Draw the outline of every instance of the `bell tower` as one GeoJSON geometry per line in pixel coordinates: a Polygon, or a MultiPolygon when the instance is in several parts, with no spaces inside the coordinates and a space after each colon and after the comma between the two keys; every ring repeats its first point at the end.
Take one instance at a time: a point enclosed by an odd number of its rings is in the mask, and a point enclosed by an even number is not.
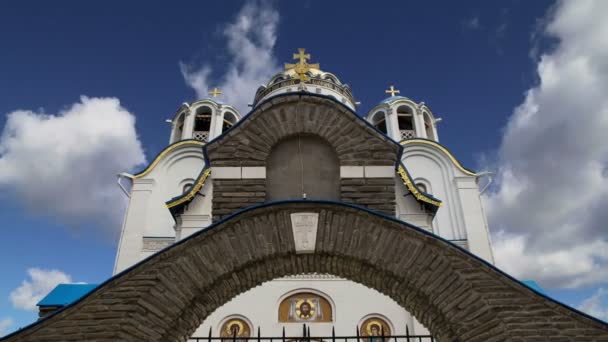
{"type": "Polygon", "coordinates": [[[232,106],[221,103],[217,98],[219,95],[223,94],[217,87],[208,93],[211,97],[203,100],[197,101],[191,104],[184,103],[178,110],[173,119],[168,121],[172,126],[172,130],[169,143],[174,143],[181,140],[192,139],[204,142],[209,141],[216,137],[236,123],[240,118],[239,112],[232,106]]]}
{"type": "Polygon", "coordinates": [[[417,103],[410,99],[402,96],[397,96],[401,92],[392,85],[384,92],[391,95],[370,111],[367,116],[367,121],[379,130],[393,139],[398,142],[404,140],[416,138],[422,138],[432,140],[438,142],[437,123],[442,120],[435,118],[432,112],[423,102],[417,103]]]}

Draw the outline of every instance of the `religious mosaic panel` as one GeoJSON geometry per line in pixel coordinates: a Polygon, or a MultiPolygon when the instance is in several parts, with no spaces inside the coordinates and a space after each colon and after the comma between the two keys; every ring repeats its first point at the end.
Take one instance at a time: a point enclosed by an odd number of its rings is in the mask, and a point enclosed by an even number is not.
{"type": "Polygon", "coordinates": [[[280,322],[305,322],[309,323],[320,322],[331,322],[333,321],[331,305],[327,299],[314,293],[303,292],[289,296],[280,303],[278,316],[280,322]]]}
{"type": "Polygon", "coordinates": [[[375,341],[374,337],[385,336],[391,336],[391,330],[389,324],[383,319],[379,317],[370,317],[365,319],[361,325],[360,330],[360,336],[368,337],[367,341],[375,341]]]}
{"type": "Polygon", "coordinates": [[[251,328],[247,322],[240,318],[236,317],[228,319],[222,324],[220,332],[220,337],[251,337],[251,328]]]}

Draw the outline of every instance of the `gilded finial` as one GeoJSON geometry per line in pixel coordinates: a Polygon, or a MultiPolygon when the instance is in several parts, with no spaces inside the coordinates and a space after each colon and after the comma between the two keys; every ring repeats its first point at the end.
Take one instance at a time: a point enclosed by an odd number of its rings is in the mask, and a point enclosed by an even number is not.
{"type": "Polygon", "coordinates": [[[214,91],[208,92],[208,94],[213,96],[213,98],[217,98],[219,96],[217,95],[223,94],[222,90],[221,92],[217,87],[212,90],[214,91]]]}
{"type": "Polygon", "coordinates": [[[391,97],[394,97],[396,93],[397,94],[401,93],[400,92],[399,90],[394,89],[394,86],[392,85],[389,86],[391,87],[387,90],[385,90],[385,93],[390,94],[391,94],[391,97]]]}
{"type": "Polygon", "coordinates": [[[307,60],[311,58],[311,55],[305,53],[305,48],[299,48],[297,53],[293,53],[293,59],[299,61],[295,64],[285,63],[285,70],[293,69],[296,73],[296,78],[303,82],[309,81],[310,79],[306,74],[311,68],[320,69],[320,63],[311,64],[307,64],[307,60]]]}

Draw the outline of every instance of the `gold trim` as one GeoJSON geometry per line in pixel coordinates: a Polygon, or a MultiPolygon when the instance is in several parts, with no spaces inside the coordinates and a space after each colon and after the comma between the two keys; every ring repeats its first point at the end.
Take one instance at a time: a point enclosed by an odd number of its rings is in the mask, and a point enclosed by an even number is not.
{"type": "Polygon", "coordinates": [[[408,175],[405,168],[400,164],[397,171],[409,191],[413,194],[416,199],[433,205],[439,207],[442,205],[442,202],[432,199],[427,196],[421,192],[415,187],[413,182],[408,175]]]}
{"type": "Polygon", "coordinates": [[[170,209],[171,208],[193,199],[193,198],[203,186],[206,180],[211,173],[211,169],[207,168],[202,174],[187,194],[172,202],[166,204],[166,207],[170,209]]]}
{"type": "Polygon", "coordinates": [[[455,166],[460,170],[466,174],[473,176],[477,176],[477,173],[471,171],[466,169],[462,165],[447,149],[436,142],[422,139],[410,139],[399,142],[403,145],[414,143],[420,143],[430,145],[436,147],[447,155],[455,166]]]}
{"type": "Polygon", "coordinates": [[[159,163],[162,158],[172,151],[179,147],[190,144],[194,145],[198,145],[200,146],[204,145],[204,142],[193,140],[187,140],[172,144],[167,147],[159,154],[155,158],[151,164],[142,171],[138,173],[133,176],[135,179],[142,178],[149,174],[154,167],[159,163]]]}

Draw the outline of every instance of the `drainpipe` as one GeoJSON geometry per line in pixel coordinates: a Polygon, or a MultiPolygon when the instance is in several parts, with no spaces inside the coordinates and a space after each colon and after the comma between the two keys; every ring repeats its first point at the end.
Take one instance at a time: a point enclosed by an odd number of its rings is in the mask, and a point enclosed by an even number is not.
{"type": "Polygon", "coordinates": [[[476,174],[476,176],[478,179],[485,176],[488,177],[488,182],[480,192],[480,195],[482,195],[489,187],[492,183],[493,181],[493,177],[494,173],[489,171],[483,171],[481,172],[476,174]]]}
{"type": "Polygon", "coordinates": [[[134,176],[128,173],[122,172],[124,173],[117,174],[117,183],[120,188],[127,197],[130,198],[130,194],[122,184],[121,181],[122,178],[127,178],[131,179],[132,182],[134,178],[134,176]]]}

